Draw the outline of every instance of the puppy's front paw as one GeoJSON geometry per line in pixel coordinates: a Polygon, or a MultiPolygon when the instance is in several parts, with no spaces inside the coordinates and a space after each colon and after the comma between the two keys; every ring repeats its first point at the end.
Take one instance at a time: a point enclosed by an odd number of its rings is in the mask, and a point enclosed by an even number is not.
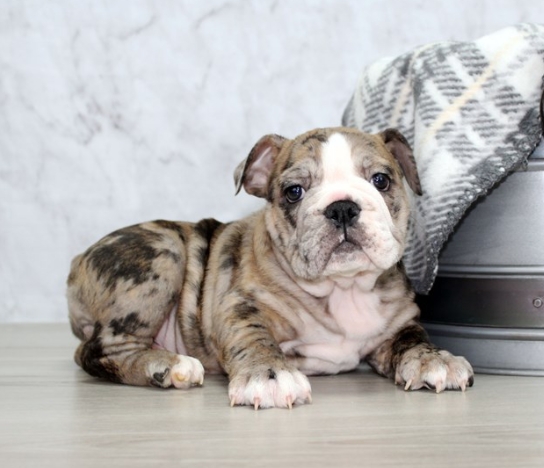
{"type": "Polygon", "coordinates": [[[178,359],[171,365],[167,366],[157,363],[152,366],[151,372],[153,384],[164,388],[173,387],[182,389],[186,389],[194,385],[202,385],[204,377],[204,368],[198,359],[183,355],[174,356],[178,359]]]}
{"type": "Polygon", "coordinates": [[[472,387],[474,380],[474,375],[472,367],[464,357],[454,356],[447,351],[443,350],[431,349],[423,345],[419,345],[405,352],[396,370],[395,383],[404,385],[405,390],[415,390],[425,387],[430,389],[434,389],[438,393],[446,389],[460,389],[465,392],[466,387],[472,387]]]}
{"type": "Polygon", "coordinates": [[[282,407],[291,409],[294,404],[303,404],[307,402],[311,403],[311,387],[307,377],[297,370],[278,370],[270,368],[256,370],[252,372],[245,372],[237,375],[232,378],[229,384],[229,398],[232,406],[239,405],[248,405],[253,406],[256,410],[259,408],[282,407]]]}

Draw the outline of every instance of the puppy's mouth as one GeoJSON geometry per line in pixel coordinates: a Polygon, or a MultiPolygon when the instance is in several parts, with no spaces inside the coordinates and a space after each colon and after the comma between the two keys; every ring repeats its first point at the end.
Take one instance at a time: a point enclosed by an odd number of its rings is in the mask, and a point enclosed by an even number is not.
{"type": "Polygon", "coordinates": [[[342,236],[344,237],[340,240],[329,250],[327,263],[334,262],[341,262],[356,258],[359,254],[363,254],[364,252],[362,245],[351,237],[347,236],[342,236]]]}
{"type": "Polygon", "coordinates": [[[363,245],[352,238],[344,236],[328,253],[328,257],[324,265],[322,273],[326,276],[348,276],[350,277],[370,268],[373,263],[367,254],[363,245]]]}
{"type": "Polygon", "coordinates": [[[352,241],[349,237],[345,236],[345,238],[332,250],[332,254],[336,254],[340,255],[345,254],[349,254],[361,250],[361,246],[352,241]]]}

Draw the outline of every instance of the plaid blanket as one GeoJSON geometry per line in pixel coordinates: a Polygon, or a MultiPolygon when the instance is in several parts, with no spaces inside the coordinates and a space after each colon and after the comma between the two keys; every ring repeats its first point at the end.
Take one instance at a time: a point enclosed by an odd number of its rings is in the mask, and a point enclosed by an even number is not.
{"type": "Polygon", "coordinates": [[[421,197],[412,196],[413,207],[404,261],[407,273],[416,292],[427,294],[437,274],[439,253],[455,227],[471,204],[511,172],[524,163],[541,140],[539,107],[544,71],[544,25],[522,24],[501,30],[472,42],[450,42],[425,45],[399,57],[382,59],[366,68],[344,113],[342,124],[377,133],[388,127],[396,127],[405,135],[413,148],[424,193],[421,197]]]}

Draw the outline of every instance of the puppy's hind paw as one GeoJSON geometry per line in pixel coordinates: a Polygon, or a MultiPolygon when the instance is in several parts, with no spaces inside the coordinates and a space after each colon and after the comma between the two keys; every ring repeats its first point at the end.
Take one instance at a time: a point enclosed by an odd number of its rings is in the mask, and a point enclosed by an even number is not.
{"type": "Polygon", "coordinates": [[[154,384],[164,388],[173,387],[181,389],[186,389],[196,385],[202,385],[204,378],[204,369],[199,360],[188,356],[181,355],[177,355],[177,362],[171,366],[163,367],[155,370],[152,374],[154,384]]]}
{"type": "Polygon", "coordinates": [[[199,360],[188,356],[182,356],[178,356],[179,361],[171,370],[171,377],[172,385],[177,388],[187,388],[194,385],[202,386],[204,378],[204,369],[199,360]]]}

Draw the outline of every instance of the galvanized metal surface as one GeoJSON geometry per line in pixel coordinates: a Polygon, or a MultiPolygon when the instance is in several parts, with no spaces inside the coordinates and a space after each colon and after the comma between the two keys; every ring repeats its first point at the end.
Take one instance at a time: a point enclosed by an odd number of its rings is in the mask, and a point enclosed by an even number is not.
{"type": "Polygon", "coordinates": [[[544,329],[525,330],[512,328],[506,329],[434,324],[424,323],[433,343],[457,355],[461,355],[467,358],[476,372],[509,375],[521,375],[544,376],[544,329]]]}
{"type": "Polygon", "coordinates": [[[422,311],[422,319],[433,323],[479,326],[496,327],[529,328],[544,328],[544,306],[542,302],[544,298],[544,278],[525,277],[517,278],[471,278],[439,277],[429,295],[419,297],[418,301],[422,311]]]}

